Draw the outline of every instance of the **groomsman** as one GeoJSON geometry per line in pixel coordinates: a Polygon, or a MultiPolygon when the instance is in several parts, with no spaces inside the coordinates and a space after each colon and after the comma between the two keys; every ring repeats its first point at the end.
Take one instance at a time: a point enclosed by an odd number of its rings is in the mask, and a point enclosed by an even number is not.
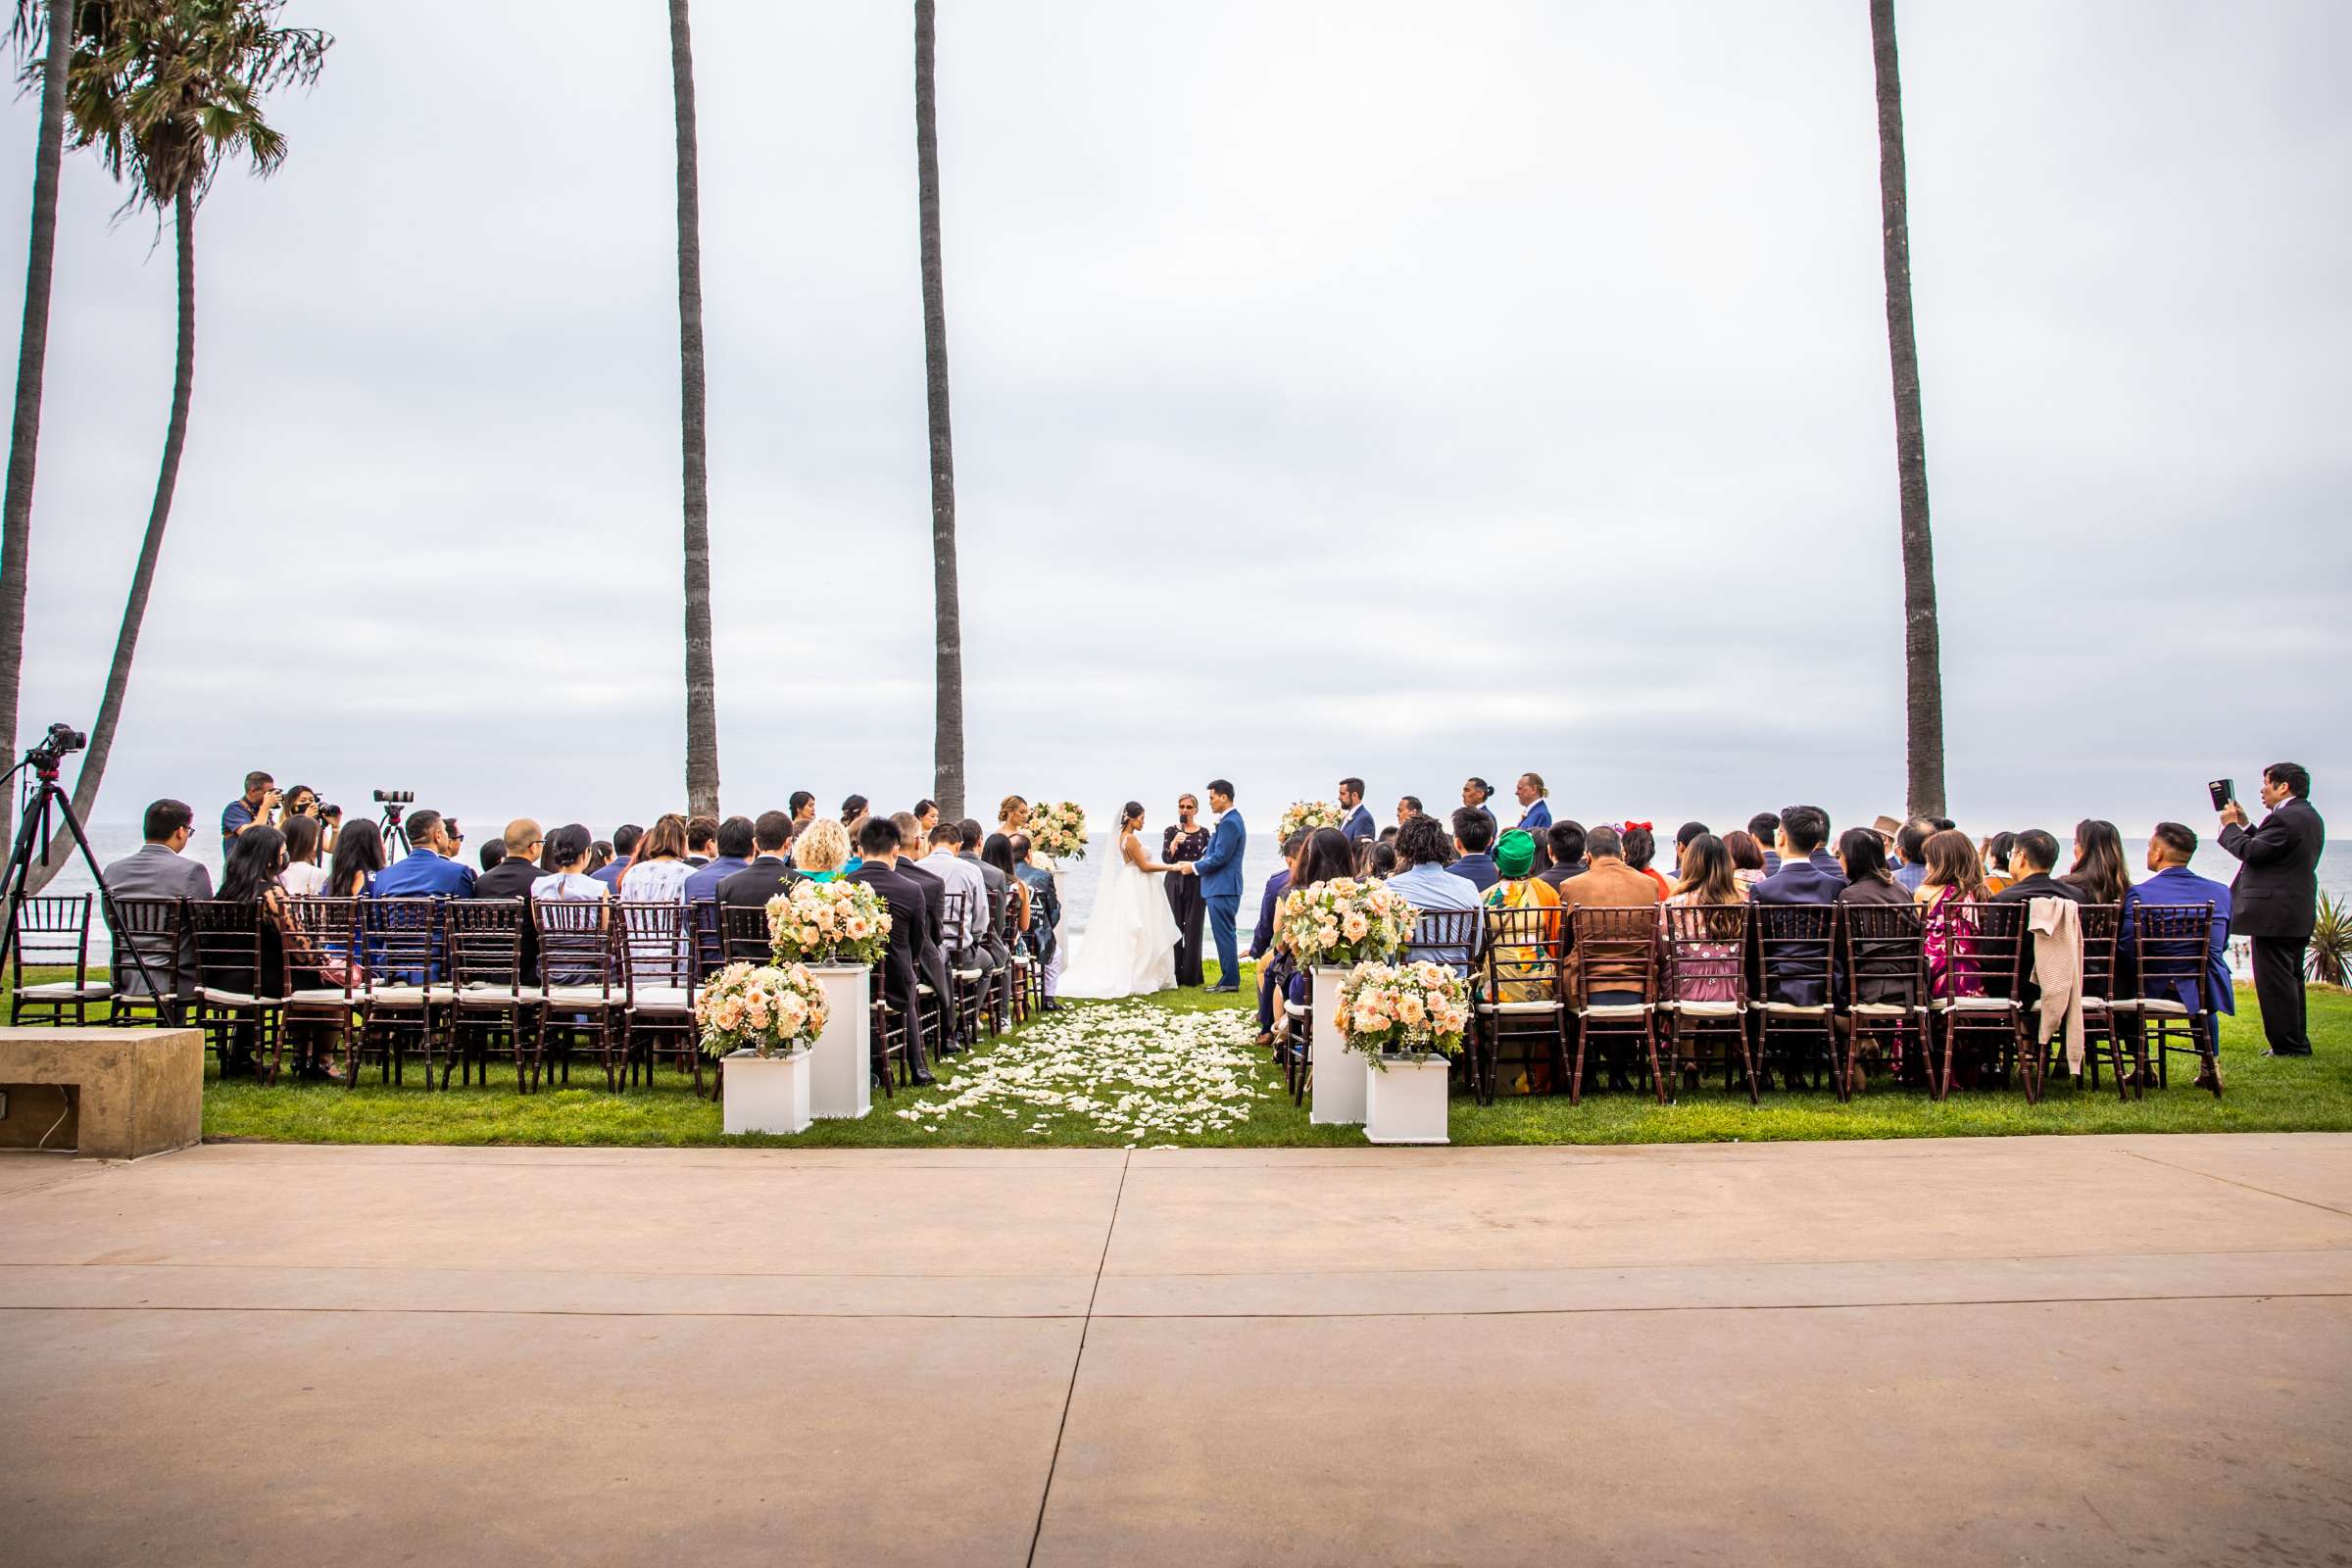
{"type": "Polygon", "coordinates": [[[1352,843],[1374,839],[1378,830],[1373,817],[1363,804],[1366,786],[1361,778],[1349,777],[1340,781],[1338,788],[1339,805],[1349,813],[1343,824],[1343,832],[1352,843]]]}
{"type": "Polygon", "coordinates": [[[1210,808],[1219,817],[1208,849],[1200,860],[1182,865],[1182,873],[1199,877],[1220,964],[1220,983],[1206,989],[1212,993],[1239,994],[1241,973],[1237,938],[1237,923],[1241,895],[1246,827],[1235,806],[1233,784],[1220,778],[1207,785],[1210,808]]]}
{"type": "Polygon", "coordinates": [[[1545,834],[1553,822],[1547,802],[1547,789],[1539,774],[1530,772],[1520,775],[1515,792],[1524,811],[1517,825],[1521,829],[1540,837],[1545,834]]]}

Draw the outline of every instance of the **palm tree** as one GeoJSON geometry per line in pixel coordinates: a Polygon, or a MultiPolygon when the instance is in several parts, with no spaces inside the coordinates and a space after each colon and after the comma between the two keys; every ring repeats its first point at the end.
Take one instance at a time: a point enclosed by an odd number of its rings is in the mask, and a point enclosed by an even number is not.
{"type": "MultiPolygon", "coordinates": [[[[67,65],[73,46],[72,0],[49,0],[45,14],[32,0],[19,0],[11,34],[31,78],[37,74],[29,62],[37,56],[41,102],[17,389],[4,501],[0,506],[0,748],[13,758],[18,724],[28,575],[29,532],[44,384],[66,105],[67,65]]],[[[0,790],[0,840],[7,840],[14,800],[0,790]]]]}
{"type": "Polygon", "coordinates": [[[1905,160],[1893,0],[1870,0],[1879,125],[1884,273],[1895,414],[1902,565],[1904,576],[1908,810],[1913,817],[1945,815],[1942,709],[1938,628],[1917,350],[1914,331],[1908,237],[1905,160]]]}
{"type": "Polygon", "coordinates": [[[686,782],[690,808],[695,814],[717,815],[719,791],[712,643],[707,473],[705,361],[699,241],[699,174],[688,0],[669,0],[675,119],[684,509],[685,664],[687,707],[686,782]]]}
{"type": "MultiPolygon", "coordinates": [[[[264,119],[259,100],[270,88],[316,82],[333,39],[316,29],[279,27],[274,23],[286,0],[115,0],[88,10],[69,66],[68,96],[74,145],[96,147],[106,170],[131,186],[124,209],[171,213],[177,259],[177,332],[173,390],[156,489],[98,713],[72,800],[86,819],[104,777],[172,506],[192,399],[195,338],[194,213],[228,156],[241,151],[257,173],[267,178],[286,158],[286,139],[264,119]]],[[[31,879],[35,891],[67,861],[72,843],[61,838],[31,879]]]]}
{"type": "Polygon", "coordinates": [[[959,604],[941,238],[935,86],[935,0],[915,0],[915,98],[918,150],[918,198],[932,495],[936,646],[935,686],[935,798],[947,817],[961,815],[965,783],[959,604]]]}

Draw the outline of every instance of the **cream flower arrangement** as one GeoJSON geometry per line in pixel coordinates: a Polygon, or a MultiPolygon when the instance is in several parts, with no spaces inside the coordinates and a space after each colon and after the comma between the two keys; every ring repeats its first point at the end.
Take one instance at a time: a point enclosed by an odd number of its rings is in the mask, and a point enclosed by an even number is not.
{"type": "Polygon", "coordinates": [[[708,983],[695,1003],[701,1049],[706,1055],[722,1056],[744,1049],[762,1056],[784,1054],[817,1039],[828,1020],[828,1004],[821,984],[801,965],[765,966],[740,962],[727,966],[708,983]]]}
{"type": "Polygon", "coordinates": [[[1343,982],[1333,1021],[1348,1049],[1366,1054],[1377,1069],[1384,1055],[1436,1054],[1450,1057],[1460,1054],[1471,1015],[1466,983],[1451,967],[1426,960],[1396,965],[1364,961],[1355,966],[1343,982]]]}
{"type": "Polygon", "coordinates": [[[1085,813],[1082,808],[1071,802],[1054,803],[1040,801],[1031,808],[1031,814],[1023,830],[1030,838],[1033,850],[1051,859],[1083,859],[1088,842],[1085,813]]]}
{"type": "Polygon", "coordinates": [[[858,882],[804,880],[766,904],[773,957],[780,963],[876,963],[886,952],[892,923],[885,902],[873,888],[858,882]]]}
{"type": "Polygon", "coordinates": [[[1408,901],[1377,879],[1339,878],[1289,891],[1280,907],[1278,931],[1302,965],[1346,965],[1393,957],[1408,940],[1416,917],[1408,901]]]}
{"type": "Polygon", "coordinates": [[[1286,846],[1296,833],[1327,827],[1338,829],[1343,826],[1347,815],[1335,803],[1322,801],[1300,801],[1293,804],[1282,815],[1277,832],[1277,842],[1286,846]]]}

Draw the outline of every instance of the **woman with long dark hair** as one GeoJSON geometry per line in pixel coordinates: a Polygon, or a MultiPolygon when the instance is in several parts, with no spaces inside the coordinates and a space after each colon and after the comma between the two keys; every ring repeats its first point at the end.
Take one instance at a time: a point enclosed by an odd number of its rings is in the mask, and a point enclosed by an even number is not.
{"type": "Polygon", "coordinates": [[[326,892],[331,897],[355,898],[368,896],[377,873],[385,869],[386,858],[379,828],[372,820],[362,819],[346,824],[338,836],[327,877],[326,892]]]}
{"type": "Polygon", "coordinates": [[[2101,819],[2085,819],[2078,823],[2074,836],[2074,859],[2070,870],[2059,879],[2083,891],[2089,904],[2122,906],[2132,885],[2119,830],[2112,822],[2101,819]]]}
{"type": "MultiPolygon", "coordinates": [[[[260,939],[259,997],[282,997],[288,990],[323,987],[319,966],[326,956],[312,952],[293,919],[280,878],[288,863],[285,835],[277,829],[257,823],[238,835],[229,848],[216,902],[253,906],[260,939]]],[[[340,1080],[340,1076],[322,1057],[320,1043],[326,1032],[306,1028],[288,1035],[301,1076],[340,1080]]],[[[240,969],[210,968],[205,983],[234,993],[258,982],[240,969]]],[[[250,1025],[238,1024],[239,1054],[250,1049],[250,1025]]]]}
{"type": "MultiPolygon", "coordinates": [[[[1926,872],[1913,897],[1926,923],[1925,948],[1933,996],[1952,996],[1955,960],[1967,957],[1973,950],[1975,924],[1956,907],[1946,914],[1946,906],[1982,903],[1989,898],[1976,849],[1964,832],[1943,829],[1930,837],[1925,848],[1926,872]]],[[[1960,988],[1959,994],[1972,994],[1979,989],[1972,981],[1960,988]]]]}
{"type": "Polygon", "coordinates": [[[298,897],[318,896],[329,886],[329,872],[318,863],[322,835],[321,821],[314,814],[295,814],[287,817],[283,831],[286,844],[287,863],[279,878],[280,885],[288,894],[298,897]]]}
{"type": "Polygon", "coordinates": [[[1326,881],[1355,877],[1354,845],[1341,829],[1325,827],[1317,829],[1310,837],[1302,858],[1300,873],[1292,885],[1302,888],[1326,881]]]}
{"type": "Polygon", "coordinates": [[[997,868],[1006,879],[1016,934],[1025,934],[1031,929],[1032,917],[1030,889],[1019,877],[1009,836],[1002,833],[988,835],[982,847],[980,858],[983,863],[997,868]]]}
{"type": "Polygon", "coordinates": [[[1672,893],[1672,888],[1664,876],[1652,866],[1655,851],[1654,831],[1649,823],[1627,822],[1621,830],[1623,858],[1628,866],[1647,877],[1657,885],[1661,902],[1672,893]]]}

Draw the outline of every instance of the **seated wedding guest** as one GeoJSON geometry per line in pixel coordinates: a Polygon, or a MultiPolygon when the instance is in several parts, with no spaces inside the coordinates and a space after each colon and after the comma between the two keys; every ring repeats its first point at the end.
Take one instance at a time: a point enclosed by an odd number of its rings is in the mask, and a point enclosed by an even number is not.
{"type": "Polygon", "coordinates": [[[1547,789],[1540,775],[1529,771],[1518,778],[1515,791],[1522,809],[1517,826],[1538,838],[1540,850],[1543,835],[1553,823],[1547,801],[1547,789]]]}
{"type": "Polygon", "coordinates": [[[1996,894],[2006,889],[2012,880],[2009,863],[2009,858],[2015,844],[2016,836],[2015,832],[2003,831],[1992,835],[1984,843],[1980,852],[1988,893],[1996,894]]]}
{"type": "MultiPolygon", "coordinates": [[[[1012,836],[1010,847],[1018,876],[1028,886],[1034,916],[1031,928],[1032,952],[1042,969],[1043,1011],[1059,1011],[1058,985],[1065,955],[1057,930],[1063,916],[1059,894],[1050,867],[1036,863],[1033,842],[1025,833],[1012,836]]],[[[1199,984],[1198,930],[1194,942],[1195,984],[1199,984]]],[[[1169,883],[1192,880],[1188,878],[1170,877],[1169,883]]]]}
{"type": "Polygon", "coordinates": [[[1572,818],[1553,822],[1546,835],[1550,866],[1540,873],[1543,880],[1557,887],[1568,879],[1581,875],[1586,869],[1586,829],[1572,818]]]}
{"type": "Polygon", "coordinates": [[[1494,817],[1481,807],[1466,805],[1454,812],[1452,820],[1456,857],[1449,868],[1452,874],[1468,880],[1478,887],[1482,896],[1499,877],[1490,851],[1495,836],[1494,817]]]}
{"type": "Polygon", "coordinates": [[[1399,828],[1412,817],[1423,814],[1422,802],[1418,797],[1408,795],[1400,797],[1396,809],[1396,824],[1399,828]]]}
{"type": "Polygon", "coordinates": [[[1901,825],[1895,836],[1895,852],[1898,861],[1893,877],[1894,883],[1908,895],[1916,891],[1925,875],[1925,845],[1936,830],[1927,819],[1915,818],[1901,825]]]}
{"type": "Polygon", "coordinates": [[[533,901],[585,902],[606,902],[612,895],[607,883],[585,873],[593,843],[584,824],[570,823],[549,832],[542,848],[543,871],[530,885],[528,895],[533,901]]]}
{"type": "MultiPolygon", "coordinates": [[[[287,896],[279,882],[286,860],[284,836],[274,827],[256,822],[237,835],[226,858],[217,902],[254,906],[259,935],[259,997],[281,998],[291,990],[317,988],[324,985],[318,966],[324,956],[310,954],[288,908],[287,896]]],[[[299,1077],[342,1081],[324,1055],[326,1038],[317,1025],[289,1026],[288,1040],[299,1077]]],[[[231,1049],[223,1073],[264,1071],[255,1023],[240,1021],[232,1024],[231,1049]]],[[[243,992],[255,984],[255,973],[242,961],[207,967],[202,983],[224,991],[243,992]]]]}
{"type": "MultiPolygon", "coordinates": [[[[137,851],[105,866],[104,879],[108,890],[118,898],[212,899],[214,889],[208,868],[183,854],[193,835],[193,809],[182,802],[165,797],[150,804],[143,816],[143,843],[137,851]]],[[[110,959],[117,986],[126,993],[148,994],[149,987],[141,982],[139,962],[144,963],[154,989],[172,993],[174,954],[159,939],[135,943],[136,962],[122,950],[110,959]]],[[[183,928],[176,958],[183,991],[196,984],[198,958],[192,931],[183,928]]],[[[178,1004],[173,1004],[170,1021],[178,1022],[178,1004]]]]}
{"type": "Polygon", "coordinates": [[[1277,952],[1276,935],[1281,901],[1299,871],[1310,835],[1303,831],[1293,834],[1282,846],[1284,865],[1269,876],[1262,890],[1258,917],[1247,954],[1258,959],[1257,1044],[1262,1047],[1274,1044],[1274,999],[1288,996],[1288,980],[1297,972],[1295,958],[1285,950],[1277,952]]]}
{"type": "Polygon", "coordinates": [[[719,881],[716,900],[724,906],[763,907],[773,898],[788,892],[803,877],[783,856],[792,836],[792,819],[782,811],[763,812],[754,823],[754,855],[744,868],[719,881]]]}
{"type": "MultiPolygon", "coordinates": [[[[902,836],[896,868],[922,897],[924,925],[916,949],[918,978],[939,998],[952,996],[952,977],[945,946],[945,918],[948,893],[945,881],[936,870],[927,867],[928,836],[913,812],[896,812],[888,818],[902,836]]],[[[958,1054],[961,1047],[955,1008],[943,1005],[940,1016],[946,1026],[940,1036],[930,1042],[935,1059],[958,1054]]]]}
{"type": "Polygon", "coordinates": [[[1913,898],[1927,923],[1925,947],[1932,995],[1941,997],[1978,990],[1974,985],[1956,986],[1953,971],[1954,959],[1966,957],[1972,950],[1975,927],[1964,911],[1945,907],[1984,902],[1988,897],[1976,852],[1965,833],[1940,831],[1931,836],[1925,848],[1926,872],[1913,898]]]}
{"type": "MultiPolygon", "coordinates": [[[[926,838],[939,824],[940,812],[936,802],[926,798],[917,802],[911,812],[926,838]]],[[[902,846],[902,863],[906,858],[906,847],[902,846]]]]}
{"type": "Polygon", "coordinates": [[[2084,904],[2122,906],[2132,887],[2119,830],[2113,823],[2102,819],[2083,819],[2075,830],[2071,869],[2059,880],[2081,891],[2084,904]]]}
{"type": "Polygon", "coordinates": [[[287,863],[279,878],[279,885],[287,894],[297,897],[317,896],[324,892],[328,881],[327,869],[318,863],[323,830],[319,819],[312,814],[290,814],[285,818],[284,830],[287,863]]]}
{"type": "Polygon", "coordinates": [[[616,893],[645,829],[634,823],[623,823],[613,831],[608,860],[590,872],[616,893]]]}
{"type": "Polygon", "coordinates": [[[861,854],[855,839],[858,829],[871,816],[868,799],[862,795],[853,794],[844,799],[840,813],[841,824],[853,834],[853,857],[861,854]]]}
{"type": "Polygon", "coordinates": [[[924,869],[937,875],[954,905],[943,906],[943,922],[955,927],[948,956],[958,966],[994,968],[992,951],[987,947],[985,926],[989,908],[989,890],[978,861],[963,858],[963,827],[959,821],[944,820],[928,835],[924,869]]]}
{"type": "Polygon", "coordinates": [[[1352,776],[1338,781],[1338,804],[1346,815],[1342,829],[1350,840],[1365,841],[1374,837],[1376,825],[1370,812],[1363,804],[1366,786],[1361,778],[1352,776]]]}
{"type": "Polygon", "coordinates": [[[987,923],[984,929],[985,951],[989,954],[988,968],[1001,971],[1010,963],[1010,950],[1003,936],[1006,907],[1010,898],[1009,879],[983,858],[985,836],[978,821],[967,817],[960,821],[961,844],[958,858],[980,871],[987,891],[987,923]]]}
{"type": "Polygon", "coordinates": [[[477,853],[482,872],[487,872],[502,862],[506,857],[505,846],[501,840],[492,839],[481,846],[477,853]]]}
{"type": "Polygon", "coordinates": [[[813,820],[815,813],[815,798],[812,793],[805,790],[793,791],[789,798],[787,811],[792,820],[797,823],[813,820]]]}
{"type": "MultiPolygon", "coordinates": [[[[1353,854],[1351,843],[1339,828],[1318,828],[1303,835],[1304,842],[1296,861],[1290,886],[1310,888],[1325,882],[1347,879],[1352,875],[1353,854]]],[[[1285,952],[1290,961],[1278,979],[1281,990],[1273,994],[1284,996],[1293,1004],[1305,1004],[1311,996],[1310,964],[1301,962],[1299,954],[1285,952]]],[[[1279,934],[1272,939],[1279,950],[1288,948],[1279,934]]],[[[1261,983],[1261,1000],[1267,996],[1267,988],[1261,983]]],[[[1282,1032],[1288,1033],[1287,1012],[1282,1032]]]]}
{"type": "Polygon", "coordinates": [[[906,1019],[906,1060],[914,1084],[927,1087],[935,1082],[925,1054],[923,1004],[918,987],[918,952],[924,927],[922,895],[897,866],[903,837],[893,821],[867,814],[858,832],[858,868],[848,878],[872,888],[885,902],[891,921],[886,960],[881,966],[883,998],[906,1019]]]}
{"type": "Polygon", "coordinates": [[[377,899],[423,896],[472,898],[476,877],[474,870],[447,858],[452,847],[443,817],[435,810],[420,809],[410,812],[406,824],[413,852],[377,874],[370,893],[377,899]]]}
{"type": "Polygon", "coordinates": [[[1393,843],[1375,842],[1369,846],[1368,862],[1361,874],[1377,879],[1385,880],[1394,875],[1397,867],[1397,857],[1393,843]]]}
{"type": "Polygon", "coordinates": [[[1007,891],[1006,906],[1008,923],[1016,934],[1026,934],[1033,922],[1029,887],[1018,875],[1018,868],[1011,852],[1009,835],[999,833],[989,835],[982,845],[981,858],[984,865],[1000,872],[1005,880],[1007,891]]]}
{"type": "MultiPolygon", "coordinates": [[[[1902,888],[1888,866],[1883,841],[1873,829],[1848,829],[1838,840],[1838,858],[1848,880],[1836,901],[1844,906],[1889,906],[1908,908],[1914,906],[1914,894],[1902,888]]],[[[1853,1001],[1869,1004],[1916,1006],[1923,1001],[1915,987],[1892,974],[1873,972],[1853,982],[1853,1001]]],[[[1874,958],[1900,959],[1905,944],[1897,939],[1851,940],[1858,965],[1874,958]]]]}
{"type": "Polygon", "coordinates": [[[1678,882],[1683,876],[1683,857],[1689,844],[1700,836],[1709,834],[1710,830],[1703,822],[1690,821],[1682,825],[1677,831],[1674,843],[1674,858],[1673,861],[1674,879],[1678,882]]]}
{"type": "Polygon", "coordinates": [[[1829,828],[1827,815],[1814,807],[1792,807],[1781,815],[1777,834],[1778,867],[1755,885],[1754,896],[1759,903],[1783,905],[1830,905],[1846,879],[1833,857],[1824,869],[1822,852],[1829,828]]]}
{"type": "Polygon", "coordinates": [[[1619,830],[1624,861],[1628,866],[1652,880],[1662,900],[1669,891],[1670,884],[1652,865],[1656,846],[1651,823],[1629,821],[1622,823],[1619,830]]]}
{"type": "Polygon", "coordinates": [[[588,859],[584,863],[585,874],[594,875],[601,872],[614,861],[613,846],[607,840],[597,840],[592,843],[588,859]]]}
{"type": "Polygon", "coordinates": [[[499,841],[505,855],[500,861],[477,878],[473,895],[476,899],[528,899],[531,888],[543,873],[537,861],[544,847],[540,826],[532,819],[515,819],[508,823],[499,841]]]}
{"type": "Polygon", "coordinates": [[[1763,850],[1753,834],[1740,828],[1724,836],[1725,846],[1734,867],[1734,875],[1743,889],[1750,889],[1766,875],[1763,850]]]}
{"type": "Polygon", "coordinates": [[[330,861],[326,888],[327,896],[347,898],[366,897],[371,891],[375,877],[385,868],[386,858],[380,830],[374,821],[361,819],[346,826],[338,836],[336,847],[330,861]]]}
{"type": "MultiPolygon", "coordinates": [[[[1599,824],[1588,831],[1586,848],[1587,867],[1585,873],[1559,884],[1557,890],[1565,921],[1572,921],[1574,910],[1581,907],[1642,907],[1662,903],[1658,882],[1625,863],[1621,834],[1609,824],[1599,824]]],[[[1586,976],[1573,950],[1573,924],[1564,928],[1575,994],[1597,1005],[1651,1001],[1626,985],[1639,976],[1597,970],[1586,976]]]]}
{"type": "Polygon", "coordinates": [[[1817,868],[1827,873],[1842,877],[1837,858],[1829,847],[1829,836],[1832,830],[1831,818],[1826,810],[1818,807],[1802,806],[1786,808],[1783,813],[1784,822],[1789,810],[1801,810],[1813,813],[1818,818],[1822,836],[1821,844],[1810,853],[1809,858],[1817,868]]]}
{"type": "MultiPolygon", "coordinates": [[[[444,841],[439,850],[444,857],[454,860],[462,858],[465,834],[461,824],[456,819],[444,817],[444,841]]],[[[414,836],[411,843],[415,847],[414,836]]]]}
{"type": "Polygon", "coordinates": [[[1352,875],[1359,879],[1370,877],[1373,852],[1378,846],[1373,838],[1352,839],[1353,851],[1352,858],[1353,866],[1352,875]]]}
{"type": "Polygon", "coordinates": [[[619,886],[620,899],[633,903],[684,903],[684,885],[694,869],[686,860],[686,818],[676,813],[662,813],[639,840],[619,886]]]}
{"type": "MultiPolygon", "coordinates": [[[[1739,983],[1744,961],[1743,919],[1737,911],[1725,910],[1705,917],[1709,939],[1683,944],[1675,954],[1670,1000],[1681,1002],[1728,1002],[1740,1000],[1739,983]]],[[[1678,877],[1664,906],[1717,907],[1747,903],[1747,891],[1739,881],[1725,841],[1703,830],[1677,847],[1678,877]]]]}
{"type": "Polygon", "coordinates": [[[755,847],[756,829],[752,819],[736,814],[717,824],[711,839],[712,856],[686,879],[684,900],[691,905],[715,905],[718,901],[718,888],[727,878],[748,867],[755,847]]]}
{"type": "Polygon", "coordinates": [[[1746,831],[1757,841],[1762,854],[1763,869],[1767,875],[1779,870],[1780,858],[1776,849],[1780,824],[1779,813],[1759,812],[1749,818],[1746,831]]]}
{"type": "MultiPolygon", "coordinates": [[[[2135,914],[2140,906],[2212,905],[2213,914],[2208,943],[2203,1001],[2206,1011],[2234,1014],[2234,987],[2229,965],[2228,951],[2232,908],[2230,888],[2188,869],[2199,843],[2194,830],[2176,822],[2158,822],[2152,830],[2145,862],[2152,875],[2130,890],[2125,897],[2119,952],[2129,952],[2136,941],[2135,914]]],[[[2193,1007],[2196,1000],[2183,984],[2177,1000],[2193,1007]]]]}
{"type": "MultiPolygon", "coordinates": [[[[1388,879],[1389,889],[1404,897],[1419,913],[1473,910],[1479,907],[1483,892],[1474,882],[1448,871],[1449,848],[1444,828],[1433,818],[1422,815],[1405,824],[1398,832],[1395,846],[1397,868],[1388,879]]],[[[1436,945],[1414,950],[1413,956],[1446,964],[1467,972],[1473,952],[1468,946],[1436,945]]]]}
{"type": "Polygon", "coordinates": [[[2063,898],[2078,903],[2089,902],[2082,888],[2056,879],[2050,874],[2061,852],[2054,836],[2040,829],[2020,831],[2011,852],[2011,866],[2017,874],[2009,887],[1989,899],[1994,904],[2022,903],[2037,897],[2063,898]]]}
{"type": "Polygon", "coordinates": [[[851,857],[849,834],[839,822],[823,817],[809,822],[793,841],[793,864],[803,876],[815,881],[833,881],[843,876],[851,857]]]}
{"type": "Polygon", "coordinates": [[[713,817],[697,815],[686,818],[687,851],[685,858],[689,865],[697,869],[705,867],[717,852],[715,844],[718,824],[713,817]]]}

